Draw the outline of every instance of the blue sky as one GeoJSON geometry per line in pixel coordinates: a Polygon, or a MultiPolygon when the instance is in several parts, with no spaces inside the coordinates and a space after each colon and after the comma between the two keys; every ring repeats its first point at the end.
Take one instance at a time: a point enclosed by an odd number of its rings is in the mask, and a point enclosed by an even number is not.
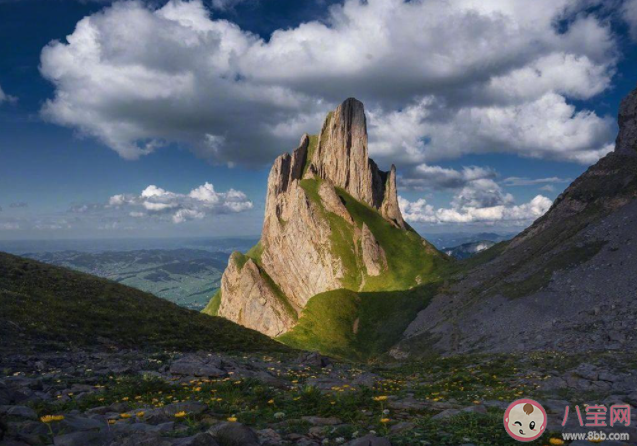
{"type": "Polygon", "coordinates": [[[292,150],[303,132],[317,132],[326,113],[349,95],[364,100],[368,112],[371,153],[383,169],[398,164],[402,212],[422,232],[519,231],[532,222],[573,179],[612,147],[618,103],[637,83],[634,42],[637,1],[539,1],[527,12],[528,2],[461,0],[448,9],[441,0],[298,1],[244,0],[123,2],[63,0],[0,0],[0,239],[40,238],[252,235],[260,233],[269,163],[280,153],[292,150]]]}

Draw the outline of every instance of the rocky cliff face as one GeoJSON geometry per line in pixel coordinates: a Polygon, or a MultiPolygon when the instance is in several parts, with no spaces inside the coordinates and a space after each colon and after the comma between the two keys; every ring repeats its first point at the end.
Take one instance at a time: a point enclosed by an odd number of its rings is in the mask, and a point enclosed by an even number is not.
{"type": "Polygon", "coordinates": [[[631,156],[637,156],[637,90],[634,90],[621,102],[619,112],[618,121],[620,129],[616,142],[615,152],[621,154],[631,156]]]}
{"type": "Polygon", "coordinates": [[[292,327],[298,315],[313,295],[340,288],[363,289],[367,277],[377,277],[390,270],[386,253],[369,226],[364,222],[355,220],[346,206],[344,196],[362,205],[386,225],[400,232],[413,232],[404,222],[398,204],[395,166],[388,172],[381,171],[369,157],[365,114],[363,104],[355,99],[348,99],[328,115],[318,136],[303,135],[299,147],[291,154],[283,154],[275,160],[268,179],[265,216],[262,236],[258,246],[248,253],[248,259],[237,253],[232,256],[222,278],[221,299],[218,315],[272,336],[280,335],[292,327]]]}

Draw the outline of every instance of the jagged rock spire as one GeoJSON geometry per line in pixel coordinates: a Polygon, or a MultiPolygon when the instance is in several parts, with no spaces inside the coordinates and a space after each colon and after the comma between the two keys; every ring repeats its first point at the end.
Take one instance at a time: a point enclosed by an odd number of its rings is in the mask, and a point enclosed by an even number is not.
{"type": "Polygon", "coordinates": [[[385,218],[396,226],[405,230],[406,226],[398,205],[396,183],[396,173],[394,165],[390,172],[382,172],[368,155],[368,141],[366,120],[363,103],[354,98],[348,98],[333,111],[329,113],[324,122],[316,150],[312,157],[308,175],[314,175],[330,181],[336,186],[342,188],[355,198],[380,211],[385,218]]]}

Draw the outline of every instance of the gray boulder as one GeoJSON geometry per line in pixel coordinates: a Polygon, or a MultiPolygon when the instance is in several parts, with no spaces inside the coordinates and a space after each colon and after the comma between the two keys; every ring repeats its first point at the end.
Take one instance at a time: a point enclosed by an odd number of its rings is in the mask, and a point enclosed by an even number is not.
{"type": "Polygon", "coordinates": [[[372,434],[367,435],[350,442],[345,446],[391,446],[391,442],[387,439],[383,437],[378,437],[372,434]]]}
{"type": "Polygon", "coordinates": [[[227,372],[222,369],[222,362],[220,358],[216,357],[202,357],[190,354],[191,355],[186,355],[172,363],[170,367],[170,373],[177,375],[203,377],[214,377],[214,378],[227,376],[227,372]]]}
{"type": "Polygon", "coordinates": [[[240,423],[223,422],[212,427],[208,431],[216,440],[220,446],[259,446],[259,439],[256,433],[248,427],[240,423]]]}
{"type": "Polygon", "coordinates": [[[54,446],[103,446],[107,444],[109,440],[109,435],[106,433],[94,431],[82,431],[78,432],[75,432],[54,437],[54,446]]]}
{"type": "Polygon", "coordinates": [[[25,419],[36,420],[38,419],[36,412],[32,409],[28,407],[24,406],[2,406],[0,409],[0,415],[4,414],[5,416],[9,417],[13,417],[25,419]]]}
{"type": "Polygon", "coordinates": [[[219,446],[219,445],[212,435],[208,433],[201,433],[191,437],[183,438],[176,441],[172,446],[219,446]]]}

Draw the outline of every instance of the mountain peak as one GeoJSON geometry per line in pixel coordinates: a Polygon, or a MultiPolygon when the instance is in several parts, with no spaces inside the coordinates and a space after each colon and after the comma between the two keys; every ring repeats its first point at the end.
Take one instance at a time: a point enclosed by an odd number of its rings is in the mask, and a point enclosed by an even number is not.
{"type": "Polygon", "coordinates": [[[330,181],[335,186],[343,189],[356,199],[380,211],[383,216],[395,226],[405,230],[406,225],[398,207],[395,168],[388,172],[381,171],[368,154],[368,145],[367,126],[363,103],[354,98],[348,98],[326,117],[314,151],[309,160],[309,174],[330,181]]]}
{"type": "Polygon", "coordinates": [[[259,244],[245,255],[237,253],[232,256],[222,278],[220,296],[210,308],[217,308],[216,314],[272,336],[279,336],[295,326],[298,316],[312,297],[324,292],[343,288],[352,290],[408,288],[422,282],[422,264],[433,266],[441,254],[428,249],[428,244],[405,223],[398,205],[395,165],[387,172],[383,171],[369,158],[366,118],[363,103],[350,97],[326,116],[320,135],[303,135],[297,150],[278,156],[269,174],[263,230],[259,244]]]}

